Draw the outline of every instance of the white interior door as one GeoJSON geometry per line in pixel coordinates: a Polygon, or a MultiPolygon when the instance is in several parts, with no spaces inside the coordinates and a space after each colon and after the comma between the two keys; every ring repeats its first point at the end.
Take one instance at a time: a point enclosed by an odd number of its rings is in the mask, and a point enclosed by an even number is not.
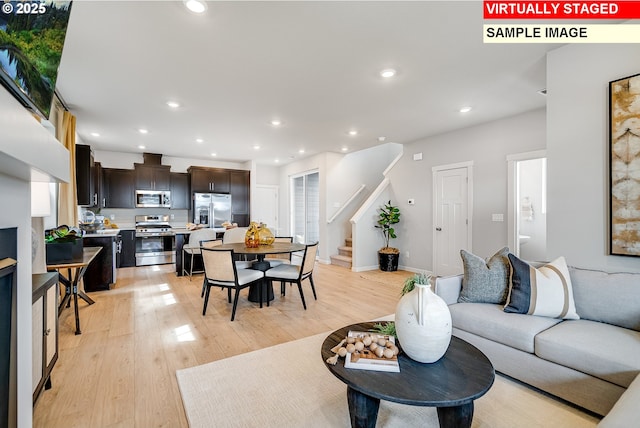
{"type": "Polygon", "coordinates": [[[460,249],[471,250],[471,209],[472,205],[470,188],[471,164],[462,164],[457,166],[434,167],[433,172],[434,193],[433,191],[434,220],[433,267],[435,275],[444,276],[458,274],[464,272],[460,255],[460,249]]]}
{"type": "Polygon", "coordinates": [[[267,225],[267,226],[275,236],[283,236],[280,232],[278,209],[279,203],[278,186],[256,186],[253,195],[252,207],[254,212],[253,217],[253,221],[261,222],[267,225]]]}

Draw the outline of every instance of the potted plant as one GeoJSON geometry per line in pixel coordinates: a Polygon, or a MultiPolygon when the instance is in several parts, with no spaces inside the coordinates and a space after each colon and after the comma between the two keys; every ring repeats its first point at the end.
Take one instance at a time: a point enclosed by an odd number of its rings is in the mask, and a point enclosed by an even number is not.
{"type": "Polygon", "coordinates": [[[396,247],[389,247],[390,239],[397,237],[393,226],[400,222],[400,211],[398,207],[392,205],[390,199],[386,204],[381,207],[378,217],[377,223],[375,227],[381,229],[385,242],[385,246],[378,251],[379,259],[379,266],[382,271],[396,271],[398,267],[399,257],[400,252],[396,247]]]}
{"type": "Polygon", "coordinates": [[[62,262],[69,262],[81,258],[83,253],[83,243],[81,234],[75,229],[62,224],[61,226],[45,231],[45,240],[46,264],[52,264],[62,262]]]}

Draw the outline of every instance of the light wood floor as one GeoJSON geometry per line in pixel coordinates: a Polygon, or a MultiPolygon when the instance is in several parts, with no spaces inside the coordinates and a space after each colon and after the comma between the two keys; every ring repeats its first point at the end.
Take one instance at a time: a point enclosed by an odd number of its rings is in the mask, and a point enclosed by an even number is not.
{"type": "Polygon", "coordinates": [[[403,281],[410,273],[373,271],[358,273],[336,266],[317,264],[314,274],[318,300],[314,301],[308,282],[304,284],[308,310],[303,309],[297,289],[287,286],[287,297],[281,297],[276,284],[276,297],[269,307],[260,308],[246,299],[247,289],[242,292],[234,323],[229,321],[231,305],[226,302],[226,293],[212,288],[207,315],[202,317],[202,301],[200,297],[202,274],[190,279],[175,276],[173,265],[119,269],[116,288],[89,294],[97,303],[91,306],[80,301],[81,335],[74,335],[73,307],[62,312],[60,319],[59,344],[59,359],[52,373],[53,389],[43,391],[34,409],[34,427],[54,428],[59,427],[188,427],[175,376],[176,370],[201,364],[339,328],[347,324],[378,318],[394,312],[403,281]]]}

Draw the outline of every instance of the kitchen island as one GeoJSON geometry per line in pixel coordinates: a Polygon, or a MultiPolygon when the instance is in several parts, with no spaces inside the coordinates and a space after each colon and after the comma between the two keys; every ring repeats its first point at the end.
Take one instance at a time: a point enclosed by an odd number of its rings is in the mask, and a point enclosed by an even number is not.
{"type": "MultiPolygon", "coordinates": [[[[182,254],[183,246],[189,242],[189,235],[194,231],[184,228],[173,228],[172,230],[175,234],[175,264],[176,268],[175,271],[177,276],[183,276],[182,254]]],[[[225,228],[212,228],[216,231],[217,239],[222,239],[226,230],[225,228]]],[[[202,270],[202,265],[201,260],[194,260],[194,269],[202,270]]]]}
{"type": "Polygon", "coordinates": [[[120,250],[120,229],[104,229],[83,235],[83,247],[101,247],[102,250],[94,262],[88,266],[83,278],[85,291],[89,292],[93,291],[110,290],[116,282],[117,257],[120,250]]]}

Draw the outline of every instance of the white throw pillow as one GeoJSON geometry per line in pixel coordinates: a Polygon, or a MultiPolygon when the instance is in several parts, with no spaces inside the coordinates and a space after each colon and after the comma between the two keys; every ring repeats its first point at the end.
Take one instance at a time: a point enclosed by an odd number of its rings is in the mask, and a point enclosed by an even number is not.
{"type": "Polygon", "coordinates": [[[510,288],[504,310],[506,312],[541,316],[565,319],[579,319],[575,306],[571,281],[567,265],[563,256],[539,268],[535,268],[512,254],[507,255],[511,266],[510,288]]]}

